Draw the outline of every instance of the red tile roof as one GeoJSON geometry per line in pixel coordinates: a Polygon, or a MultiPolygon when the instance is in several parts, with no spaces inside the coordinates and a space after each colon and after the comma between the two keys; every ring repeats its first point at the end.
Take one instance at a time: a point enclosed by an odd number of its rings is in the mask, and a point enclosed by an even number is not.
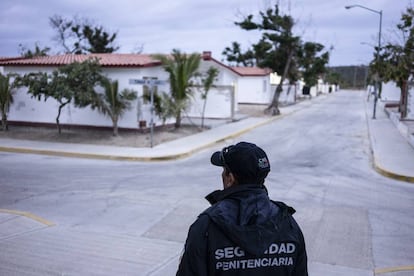
{"type": "Polygon", "coordinates": [[[152,58],[151,55],[139,54],[113,54],[100,54],[78,55],[71,54],[51,56],[17,59],[9,59],[5,58],[0,61],[0,65],[27,66],[55,66],[66,65],[75,62],[82,62],[90,58],[98,58],[101,66],[106,67],[141,67],[156,66],[162,64],[157,60],[152,58]]]}
{"type": "Polygon", "coordinates": [[[268,68],[250,67],[234,67],[228,66],[217,60],[213,58],[212,57],[212,52],[210,51],[204,51],[201,56],[203,60],[210,61],[212,61],[228,69],[241,76],[266,76],[273,72],[272,71],[272,70],[268,68]]]}
{"type": "MultiPolygon", "coordinates": [[[[148,54],[128,54],[108,53],[106,54],[98,54],[78,55],[70,54],[29,58],[16,57],[10,58],[0,58],[0,66],[58,66],[70,64],[74,62],[82,62],[90,58],[98,58],[99,62],[102,67],[149,67],[162,65],[160,61],[153,58],[148,54]]],[[[230,67],[218,61],[211,56],[211,52],[203,52],[201,56],[203,60],[210,60],[220,65],[241,76],[265,76],[271,73],[270,69],[264,69],[256,67],[230,67]]]]}
{"type": "Polygon", "coordinates": [[[232,71],[233,70],[240,75],[245,76],[264,76],[268,75],[272,72],[271,69],[267,68],[249,67],[231,67],[232,71]]]}
{"type": "Polygon", "coordinates": [[[10,60],[25,59],[22,57],[0,57],[0,61],[6,61],[10,60]]]}

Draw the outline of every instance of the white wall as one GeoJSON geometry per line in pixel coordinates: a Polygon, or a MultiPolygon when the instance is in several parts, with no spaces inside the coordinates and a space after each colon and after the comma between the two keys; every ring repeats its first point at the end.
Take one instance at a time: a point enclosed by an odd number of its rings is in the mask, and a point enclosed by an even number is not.
{"type": "Polygon", "coordinates": [[[414,120],[414,87],[410,87],[408,91],[407,100],[407,114],[406,119],[414,120]]]}
{"type": "Polygon", "coordinates": [[[386,101],[399,101],[400,99],[401,91],[399,87],[398,88],[395,82],[389,82],[387,83],[383,83],[382,85],[381,100],[386,101]]]}
{"type": "Polygon", "coordinates": [[[238,103],[259,104],[269,104],[271,100],[272,96],[269,76],[247,76],[243,77],[239,77],[237,84],[237,97],[238,103]]]}
{"type": "MultiPolygon", "coordinates": [[[[156,77],[161,80],[169,79],[167,73],[160,67],[152,67],[148,68],[104,68],[103,73],[108,77],[114,80],[118,78],[119,84],[119,92],[126,88],[136,90],[138,97],[136,100],[131,102],[131,109],[125,112],[118,122],[118,127],[129,128],[137,128],[139,120],[146,120],[148,127],[151,119],[150,108],[150,103],[144,103],[142,98],[143,92],[143,86],[129,84],[129,79],[141,79],[144,77],[156,77]]],[[[42,98],[41,102],[31,97],[27,92],[27,88],[20,88],[17,92],[14,98],[14,102],[11,107],[8,118],[11,121],[20,121],[42,123],[55,123],[56,118],[58,111],[59,104],[54,98],[48,98],[45,102],[42,98]]],[[[89,107],[83,108],[77,108],[72,104],[68,104],[62,110],[59,123],[66,124],[100,126],[112,127],[112,122],[110,118],[101,114],[97,110],[93,110],[89,107]]],[[[22,75],[31,72],[44,72],[51,73],[54,68],[50,67],[5,67],[6,72],[14,72],[22,75]]],[[[159,91],[169,92],[169,85],[168,84],[158,87],[159,91]]],[[[155,125],[160,125],[164,122],[155,115],[154,120],[155,125]]],[[[171,119],[166,123],[172,123],[171,119]]]]}
{"type": "MultiPolygon", "coordinates": [[[[236,74],[227,68],[224,67],[211,60],[202,60],[199,70],[200,73],[204,73],[211,67],[218,69],[219,73],[214,84],[217,87],[212,87],[208,93],[206,104],[205,117],[208,118],[230,118],[237,111],[238,91],[238,79],[236,74]]],[[[191,117],[201,117],[204,101],[201,97],[202,92],[201,89],[193,89],[193,95],[191,99],[191,103],[187,111],[187,115],[191,117]]]]}
{"type": "MultiPolygon", "coordinates": [[[[236,102],[234,98],[234,92],[231,91],[235,88],[229,86],[222,86],[213,88],[208,92],[204,117],[207,118],[231,118],[236,111],[236,102]]],[[[194,90],[193,96],[191,100],[191,105],[187,111],[187,115],[191,117],[202,117],[202,113],[204,101],[201,96],[202,93],[200,91],[194,90]]]]}
{"type": "MultiPolygon", "coordinates": [[[[291,85],[287,83],[286,82],[283,86],[283,90],[279,98],[279,102],[282,103],[286,104],[290,104],[294,103],[296,99],[295,99],[298,92],[298,86],[296,85],[291,85]]],[[[272,98],[277,85],[273,86],[272,87],[272,98]]]]}
{"type": "MultiPolygon", "coordinates": [[[[169,77],[167,72],[160,66],[156,67],[136,68],[105,68],[103,72],[110,78],[114,80],[117,79],[119,83],[119,91],[126,89],[131,89],[137,92],[137,99],[131,103],[132,107],[130,111],[126,112],[119,122],[119,126],[132,128],[137,127],[139,121],[146,121],[148,127],[150,126],[151,116],[151,105],[149,101],[147,102],[143,100],[144,86],[139,84],[130,84],[129,79],[139,79],[156,77],[157,79],[166,81],[166,84],[160,85],[156,88],[158,94],[165,93],[170,93],[170,90],[168,80],[169,77]]],[[[162,120],[155,115],[153,119],[156,126],[163,124],[162,120]]],[[[166,123],[170,123],[174,122],[174,119],[170,118],[166,123]]]]}
{"type": "Polygon", "coordinates": [[[317,88],[317,92],[319,93],[328,94],[330,89],[331,89],[331,92],[333,92],[335,91],[335,87],[334,86],[329,84],[330,83],[324,83],[322,79],[319,79],[318,81],[317,88]]]}
{"type": "MultiPolygon", "coordinates": [[[[303,95],[303,88],[305,84],[302,80],[301,80],[297,82],[297,89],[298,87],[297,93],[298,91],[297,96],[300,97],[308,97],[309,95],[303,95]]],[[[317,95],[317,88],[315,87],[311,87],[310,89],[310,96],[312,96],[312,97],[317,95]]]]}

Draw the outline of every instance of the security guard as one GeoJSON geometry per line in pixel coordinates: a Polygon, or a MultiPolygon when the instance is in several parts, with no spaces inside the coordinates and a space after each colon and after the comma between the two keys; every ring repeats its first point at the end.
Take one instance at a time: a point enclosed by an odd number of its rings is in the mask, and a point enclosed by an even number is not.
{"type": "Polygon", "coordinates": [[[241,142],[216,152],[211,157],[212,164],[223,168],[222,177],[224,189],[212,192],[205,198],[213,205],[198,216],[197,220],[190,227],[183,254],[177,272],[177,276],[197,275],[201,276],[224,275],[294,275],[307,276],[307,259],[304,238],[300,228],[292,216],[295,210],[281,202],[276,202],[269,199],[264,181],[270,170],[269,160],[265,152],[254,144],[245,142],[241,142]]]}

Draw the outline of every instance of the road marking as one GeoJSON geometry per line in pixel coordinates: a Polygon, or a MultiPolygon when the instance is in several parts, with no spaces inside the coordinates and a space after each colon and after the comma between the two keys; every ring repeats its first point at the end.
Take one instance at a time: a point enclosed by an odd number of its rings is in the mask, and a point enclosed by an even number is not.
{"type": "Polygon", "coordinates": [[[42,218],[38,216],[28,212],[18,211],[16,210],[0,209],[0,213],[5,213],[17,215],[26,217],[30,219],[34,220],[47,226],[52,226],[56,225],[54,223],[42,218]]]}
{"type": "Polygon", "coordinates": [[[414,270],[414,266],[401,266],[397,267],[393,267],[387,268],[375,269],[374,271],[374,275],[384,274],[389,273],[405,271],[412,271],[414,270]]]}

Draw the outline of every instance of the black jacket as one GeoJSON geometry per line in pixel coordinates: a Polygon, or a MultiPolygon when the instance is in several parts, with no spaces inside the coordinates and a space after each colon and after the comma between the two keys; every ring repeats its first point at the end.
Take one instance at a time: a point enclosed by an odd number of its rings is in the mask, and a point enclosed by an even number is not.
{"type": "Polygon", "coordinates": [[[190,227],[183,254],[176,276],[198,275],[202,276],[225,275],[278,275],[307,276],[307,259],[303,235],[292,215],[295,210],[281,202],[270,201],[264,186],[248,185],[241,185],[214,192],[205,197],[213,205],[204,211],[190,227]]]}

